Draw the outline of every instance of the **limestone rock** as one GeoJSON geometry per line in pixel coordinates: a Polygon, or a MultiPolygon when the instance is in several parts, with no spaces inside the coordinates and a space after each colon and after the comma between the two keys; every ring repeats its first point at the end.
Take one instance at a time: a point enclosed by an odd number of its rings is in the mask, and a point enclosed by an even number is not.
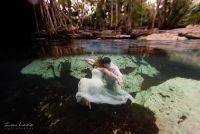
{"type": "Polygon", "coordinates": [[[188,39],[184,37],[180,37],[176,34],[168,33],[156,33],[146,36],[142,36],[137,39],[141,40],[184,40],[188,39]]]}
{"type": "Polygon", "coordinates": [[[157,120],[156,123],[159,129],[159,134],[199,134],[200,130],[200,99],[199,101],[200,93],[200,81],[190,79],[180,78],[173,78],[157,86],[152,87],[148,90],[147,91],[143,91],[140,93],[136,95],[136,103],[143,105],[148,108],[154,112],[157,120]]]}
{"type": "Polygon", "coordinates": [[[179,40],[196,39],[200,39],[200,25],[189,25],[184,28],[179,28],[168,30],[159,30],[159,32],[157,31],[158,32],[153,32],[153,34],[146,36],[141,36],[136,39],[141,40],[176,40],[174,41],[179,40]]]}

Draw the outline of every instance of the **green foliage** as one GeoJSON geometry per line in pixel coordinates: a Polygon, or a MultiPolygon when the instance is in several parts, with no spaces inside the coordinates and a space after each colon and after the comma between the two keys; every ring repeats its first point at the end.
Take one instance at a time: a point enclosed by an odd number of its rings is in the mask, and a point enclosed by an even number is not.
{"type": "Polygon", "coordinates": [[[72,5],[72,0],[57,0],[66,9],[66,13],[72,20],[74,24],[78,24],[81,27],[88,27],[98,29],[125,29],[126,33],[130,31],[132,28],[139,27],[149,27],[155,20],[155,26],[158,26],[160,28],[172,28],[184,25],[191,24],[199,24],[200,20],[200,5],[195,6],[191,7],[192,0],[162,0],[160,4],[159,9],[156,5],[147,3],[147,0],[84,0],[81,2],[76,2],[72,5]],[[89,5],[91,9],[91,13],[89,13],[87,9],[89,5]],[[155,19],[154,14],[156,17],[155,19]]]}
{"type": "Polygon", "coordinates": [[[67,9],[66,13],[69,15],[69,18],[72,14],[72,4],[71,0],[58,0],[58,3],[61,4],[64,11],[67,9]]]}
{"type": "Polygon", "coordinates": [[[133,26],[138,27],[142,26],[142,24],[147,24],[148,22],[147,23],[148,19],[148,15],[150,11],[150,10],[146,4],[147,3],[142,2],[144,3],[141,3],[141,0],[136,0],[135,3],[133,10],[133,15],[132,20],[133,18],[132,22],[133,20],[133,26]]]}
{"type": "Polygon", "coordinates": [[[200,24],[200,3],[197,5],[195,5],[190,8],[190,12],[182,19],[183,24],[187,25],[188,24],[200,24]]]}
{"type": "Polygon", "coordinates": [[[189,11],[189,10],[192,0],[164,0],[162,3],[162,7],[160,8],[159,21],[158,19],[159,23],[159,27],[170,28],[176,27],[180,25],[182,23],[180,23],[182,19],[189,11]]]}
{"type": "Polygon", "coordinates": [[[82,27],[83,25],[83,27],[87,27],[91,26],[92,27],[94,23],[93,15],[92,14],[90,15],[85,17],[83,23],[82,27]]]}
{"type": "Polygon", "coordinates": [[[106,15],[106,5],[105,4],[107,3],[104,3],[104,0],[101,0],[97,3],[97,7],[95,13],[95,26],[93,27],[98,28],[102,27],[102,26],[104,22],[103,20],[105,19],[106,15]]]}

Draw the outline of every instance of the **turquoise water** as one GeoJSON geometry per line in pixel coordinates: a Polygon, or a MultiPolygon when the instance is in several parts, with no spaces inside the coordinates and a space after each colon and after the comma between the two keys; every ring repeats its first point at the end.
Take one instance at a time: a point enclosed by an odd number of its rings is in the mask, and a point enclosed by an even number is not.
{"type": "Polygon", "coordinates": [[[7,62],[1,64],[1,83],[0,98],[1,109],[0,116],[2,120],[1,128],[6,132],[4,122],[19,123],[19,122],[33,124],[32,128],[25,128],[25,130],[8,130],[14,132],[43,133],[49,133],[90,134],[106,134],[117,133],[154,134],[158,133],[158,128],[155,122],[154,113],[150,110],[139,104],[114,106],[104,104],[100,105],[92,104],[92,111],[77,104],[74,96],[77,91],[77,86],[81,77],[91,77],[90,71],[91,67],[80,61],[80,58],[85,57],[95,58],[97,56],[109,56],[115,64],[117,64],[124,75],[125,82],[122,89],[127,90],[134,98],[138,92],[149,89],[150,87],[159,85],[168,80],[178,77],[200,81],[200,41],[196,40],[174,42],[168,41],[148,41],[122,40],[75,40],[72,44],[59,46],[55,45],[45,49],[45,54],[39,51],[40,58],[23,61],[7,62]]]}

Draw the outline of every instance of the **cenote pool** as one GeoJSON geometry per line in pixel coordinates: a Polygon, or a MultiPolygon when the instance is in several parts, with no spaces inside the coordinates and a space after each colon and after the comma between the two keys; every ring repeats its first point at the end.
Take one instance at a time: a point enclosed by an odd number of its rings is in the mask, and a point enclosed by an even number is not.
{"type": "Polygon", "coordinates": [[[174,41],[144,41],[126,40],[74,40],[70,45],[57,45],[55,41],[48,47],[37,48],[40,58],[26,60],[1,63],[1,83],[0,98],[1,110],[0,114],[1,120],[1,131],[15,133],[29,133],[70,134],[139,134],[176,133],[185,134],[190,133],[197,134],[200,130],[199,126],[200,120],[200,100],[197,98],[200,97],[200,40],[174,41]],[[124,105],[92,104],[91,110],[76,103],[75,97],[79,80],[84,77],[90,78],[92,67],[79,60],[84,57],[93,58],[98,56],[107,56],[111,58],[112,62],[116,64],[124,75],[124,83],[121,87],[130,93],[135,99],[135,103],[131,105],[122,104],[124,105]],[[19,126],[20,123],[32,125],[23,127],[19,126]],[[6,124],[18,124],[17,126],[5,125],[6,124]]]}

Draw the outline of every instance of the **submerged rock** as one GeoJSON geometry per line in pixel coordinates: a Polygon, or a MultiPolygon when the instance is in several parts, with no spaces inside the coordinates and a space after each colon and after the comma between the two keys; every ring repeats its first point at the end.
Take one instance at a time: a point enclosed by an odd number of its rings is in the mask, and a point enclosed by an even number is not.
{"type": "Polygon", "coordinates": [[[82,58],[90,58],[94,59],[98,56],[106,56],[110,57],[113,63],[116,64],[124,75],[124,83],[122,87],[124,89],[128,91],[129,92],[133,92],[140,91],[141,89],[142,84],[144,80],[143,76],[153,77],[159,74],[159,71],[148,63],[145,59],[140,57],[127,55],[83,55],[79,56],[72,56],[56,58],[45,58],[36,60],[22,69],[20,73],[25,74],[38,75],[45,79],[54,78],[58,78],[62,77],[65,73],[67,71],[69,71],[71,76],[72,76],[79,79],[86,77],[91,77],[91,71],[92,67],[86,63],[80,60],[82,58]]]}
{"type": "Polygon", "coordinates": [[[200,130],[200,99],[199,101],[200,95],[200,81],[190,79],[180,78],[177,77],[169,80],[157,86],[151,87],[149,90],[140,92],[136,96],[136,103],[143,105],[148,108],[154,112],[157,119],[156,123],[159,129],[159,134],[175,134],[173,133],[180,134],[199,134],[200,130]]]}

